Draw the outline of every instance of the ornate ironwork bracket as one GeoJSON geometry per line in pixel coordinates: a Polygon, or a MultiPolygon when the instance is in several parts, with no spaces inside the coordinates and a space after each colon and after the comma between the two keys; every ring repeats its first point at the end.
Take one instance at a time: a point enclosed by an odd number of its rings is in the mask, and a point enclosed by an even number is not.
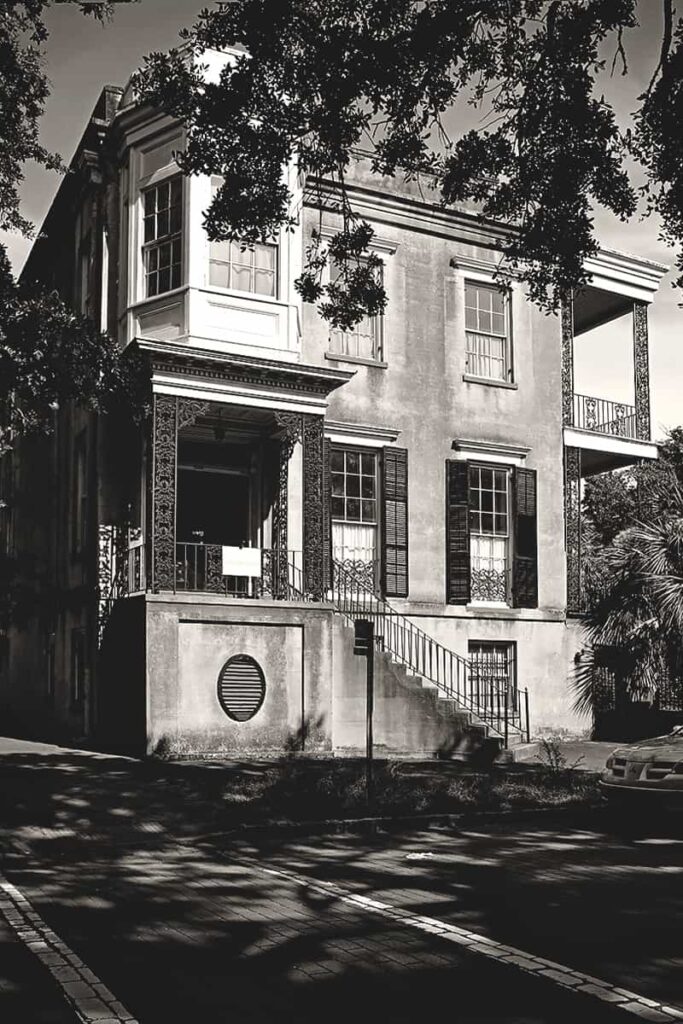
{"type": "Polygon", "coordinates": [[[579,448],[565,447],[565,488],[564,492],[565,508],[565,539],[567,570],[567,614],[580,614],[583,608],[581,561],[581,452],[579,448]]]}
{"type": "Polygon", "coordinates": [[[647,303],[635,301],[633,311],[634,341],[634,375],[636,422],[636,437],[641,440],[651,440],[650,404],[649,366],[648,317],[647,303]]]}
{"type": "Polygon", "coordinates": [[[278,490],[273,509],[272,536],[273,559],[272,568],[272,577],[273,597],[285,597],[288,592],[288,497],[289,463],[296,444],[302,440],[303,428],[303,414],[275,411],[275,419],[282,432],[280,444],[278,490]]]}
{"type": "Polygon", "coordinates": [[[152,584],[154,592],[175,590],[175,560],[177,449],[178,430],[193,424],[199,416],[207,413],[210,407],[209,402],[167,395],[155,394],[154,399],[154,412],[152,432],[152,584]]]}
{"type": "Polygon", "coordinates": [[[322,416],[306,415],[303,419],[303,546],[304,590],[314,600],[323,600],[325,585],[324,531],[323,527],[324,505],[323,477],[324,439],[324,421],[322,416]]]}
{"type": "Polygon", "coordinates": [[[563,426],[574,426],[574,408],[573,401],[574,385],[574,338],[573,299],[571,294],[565,294],[562,300],[561,311],[561,331],[562,337],[561,360],[562,412],[562,420],[563,426]]]}

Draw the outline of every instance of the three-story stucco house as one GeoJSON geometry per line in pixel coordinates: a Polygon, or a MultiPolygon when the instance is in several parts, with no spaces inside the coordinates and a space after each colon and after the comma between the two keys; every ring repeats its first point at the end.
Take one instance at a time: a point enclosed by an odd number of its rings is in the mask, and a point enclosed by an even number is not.
{"type": "Polygon", "coordinates": [[[23,273],[55,287],[127,349],[140,351],[148,368],[151,414],[145,427],[70,407],[58,410],[50,439],[23,441],[4,461],[3,542],[10,553],[31,552],[42,574],[35,614],[6,638],[0,697],[3,706],[43,735],[90,736],[127,750],[182,755],[358,752],[365,740],[365,663],[353,653],[353,620],[369,616],[375,628],[375,739],[379,750],[398,755],[449,754],[466,736],[487,734],[511,745],[543,730],[585,730],[573,714],[569,675],[580,641],[574,616],[580,612],[581,479],[657,455],[650,435],[647,312],[665,268],[635,257],[604,251],[590,264],[591,282],[558,317],[546,316],[527,300],[521,282],[502,288],[495,279],[504,229],[469,212],[443,209],[396,180],[378,181],[360,153],[348,180],[354,206],[372,225],[388,298],[385,314],[336,332],[293,289],[312,230],[334,231],[334,208],[292,175],[298,227],[252,249],[208,240],[201,222],[216,180],[181,176],[173,155],[183,147],[183,131],[166,114],[134,105],[130,92],[108,87],[102,94],[23,273]],[[633,324],[633,402],[600,400],[600,380],[592,382],[589,397],[574,393],[574,352],[585,334],[627,313],[633,324]]]}

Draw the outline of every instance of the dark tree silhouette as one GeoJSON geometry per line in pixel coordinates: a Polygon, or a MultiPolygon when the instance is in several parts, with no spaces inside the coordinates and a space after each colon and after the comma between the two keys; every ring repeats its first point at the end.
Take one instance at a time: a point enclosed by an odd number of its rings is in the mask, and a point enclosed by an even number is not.
{"type": "Polygon", "coordinates": [[[593,208],[600,205],[625,220],[636,213],[638,193],[628,178],[627,161],[637,159],[646,173],[646,209],[660,212],[668,241],[683,242],[683,143],[680,132],[683,65],[683,21],[676,22],[672,0],[663,0],[663,36],[660,60],[629,132],[621,132],[613,109],[599,91],[602,72],[627,73],[627,35],[637,47],[637,0],[278,0],[237,0],[203,12],[178,51],[151,55],[137,81],[141,96],[175,114],[189,130],[182,166],[188,174],[219,173],[225,181],[206,214],[209,237],[253,243],[295,220],[291,196],[281,170],[295,163],[310,188],[335,185],[342,227],[328,244],[315,235],[297,286],[305,300],[319,302],[321,312],[334,326],[345,327],[383,308],[385,295],[367,255],[373,229],[355,213],[345,181],[355,150],[366,149],[375,175],[420,180],[443,205],[474,203],[482,216],[508,225],[502,268],[522,274],[532,299],[554,311],[565,291],[586,282],[585,260],[598,250],[593,231],[593,208]],[[206,48],[222,50],[233,47],[240,51],[215,81],[206,82],[201,65],[206,48]],[[482,107],[484,125],[451,138],[448,130],[467,103],[482,107]],[[326,285],[321,271],[330,257],[344,269],[339,279],[326,285]]]}

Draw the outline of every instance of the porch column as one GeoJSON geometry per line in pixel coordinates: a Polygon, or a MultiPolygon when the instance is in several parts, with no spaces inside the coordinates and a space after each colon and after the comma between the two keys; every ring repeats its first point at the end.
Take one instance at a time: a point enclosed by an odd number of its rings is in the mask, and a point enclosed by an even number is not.
{"type": "Polygon", "coordinates": [[[278,490],[273,508],[272,531],[273,564],[272,571],[273,597],[287,597],[289,583],[288,552],[288,500],[289,464],[295,445],[302,439],[302,414],[297,413],[275,412],[276,421],[283,431],[280,441],[278,490]]]}
{"type": "Polygon", "coordinates": [[[573,310],[573,298],[571,293],[564,293],[561,304],[561,332],[562,336],[561,357],[562,414],[562,426],[574,426],[574,333],[573,310]]]}
{"type": "Polygon", "coordinates": [[[640,440],[651,440],[650,406],[649,365],[648,318],[647,302],[635,301],[633,309],[634,378],[636,418],[636,437],[640,440]]]}
{"type": "Polygon", "coordinates": [[[324,418],[320,415],[304,414],[303,419],[302,441],[303,445],[303,558],[305,592],[314,600],[322,600],[324,596],[326,576],[324,534],[324,522],[326,499],[324,485],[324,418]]]}
{"type": "Polygon", "coordinates": [[[565,447],[565,488],[564,492],[565,508],[565,540],[567,571],[567,614],[581,614],[583,606],[581,572],[581,449],[573,447],[565,447]]]}
{"type": "Polygon", "coordinates": [[[176,493],[177,487],[177,440],[179,430],[194,423],[197,417],[206,413],[210,403],[171,395],[155,394],[153,406],[151,485],[150,489],[152,570],[152,588],[154,592],[175,590],[176,493]]]}

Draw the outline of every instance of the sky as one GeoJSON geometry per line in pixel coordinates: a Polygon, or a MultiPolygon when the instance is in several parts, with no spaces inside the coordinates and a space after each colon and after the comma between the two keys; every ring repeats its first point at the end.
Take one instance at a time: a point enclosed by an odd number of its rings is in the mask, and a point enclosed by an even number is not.
{"type": "MultiPolygon", "coordinates": [[[[190,0],[142,0],[138,3],[119,3],[113,22],[103,27],[65,2],[48,11],[47,70],[52,86],[42,127],[42,141],[49,149],[56,150],[67,160],[71,157],[104,84],[124,84],[148,52],[168,49],[177,43],[179,29],[192,23],[198,10],[209,4],[190,0]]],[[[653,436],[658,439],[667,428],[683,423],[683,309],[679,309],[683,294],[671,286],[673,274],[669,271],[650,310],[650,357],[653,436]]],[[[576,391],[620,401],[633,401],[630,324],[624,319],[600,331],[576,340],[576,391]]],[[[661,3],[657,0],[639,0],[640,27],[624,36],[630,71],[628,77],[606,75],[601,83],[623,126],[628,126],[638,95],[646,88],[657,60],[661,34],[661,3]]],[[[652,219],[634,221],[625,225],[600,210],[596,212],[596,234],[603,245],[674,267],[675,252],[659,240],[657,225],[652,219]]],[[[39,227],[59,185],[59,175],[29,165],[22,190],[22,212],[39,227]]],[[[16,235],[2,236],[18,274],[32,243],[16,235]]]]}

